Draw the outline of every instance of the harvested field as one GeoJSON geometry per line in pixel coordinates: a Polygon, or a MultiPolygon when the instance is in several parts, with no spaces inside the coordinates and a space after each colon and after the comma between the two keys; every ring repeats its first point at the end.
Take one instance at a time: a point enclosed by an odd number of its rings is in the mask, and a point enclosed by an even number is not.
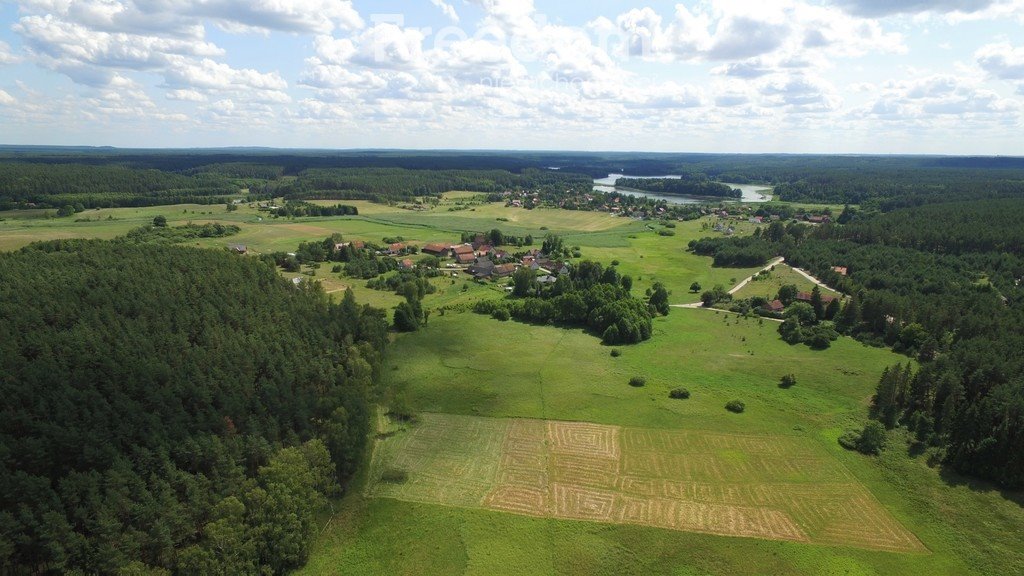
{"type": "Polygon", "coordinates": [[[627,428],[584,423],[425,414],[420,422],[401,432],[376,441],[367,495],[410,501],[497,510],[532,516],[639,525],[711,534],[838,545],[897,552],[925,552],[925,548],[914,535],[901,526],[848,471],[809,439],[793,436],[762,436],[627,428]],[[401,482],[385,481],[400,471],[401,482]]]}

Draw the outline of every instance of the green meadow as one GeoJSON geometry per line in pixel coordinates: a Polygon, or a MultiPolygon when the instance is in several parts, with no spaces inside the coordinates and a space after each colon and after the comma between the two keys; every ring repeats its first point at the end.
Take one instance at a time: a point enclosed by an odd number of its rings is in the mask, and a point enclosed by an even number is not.
{"type": "MultiPolygon", "coordinates": [[[[727,575],[742,574],[813,575],[1024,574],[1024,496],[960,477],[909,453],[898,432],[879,458],[845,451],[835,441],[845,430],[863,425],[881,369],[909,359],[843,337],[824,352],[781,342],[776,323],[705,310],[677,309],[654,322],[654,337],[641,344],[621,347],[618,358],[593,335],[581,330],[500,321],[465,311],[477,299],[504,297],[503,285],[449,276],[432,280],[438,290],[423,301],[433,312],[424,330],[394,337],[377,395],[382,404],[402,403],[414,412],[504,418],[575,421],[650,429],[795,436],[813,444],[866,488],[885,510],[924,544],[925,552],[895,553],[844,546],[720,536],[649,527],[539,517],[365,496],[370,458],[345,495],[324,511],[320,533],[303,574],[434,574],[727,575]],[[728,413],[723,405],[736,398],[747,405],[743,414],[728,413]],[[681,386],[691,392],[689,400],[669,399],[668,391],[681,386]],[[795,374],[798,383],[790,389],[778,388],[783,374],[795,374]],[[644,388],[627,385],[634,375],[647,378],[644,388]]],[[[164,214],[171,225],[216,221],[241,226],[238,236],[197,242],[209,249],[244,243],[254,253],[294,250],[299,243],[340,233],[348,240],[375,241],[398,236],[414,244],[458,241],[462,232],[499,229],[508,234],[532,234],[538,244],[547,232],[560,234],[586,258],[617,264],[621,272],[633,276],[638,296],[657,281],[671,289],[673,305],[696,301],[689,284],[734,286],[757,269],[718,269],[685,250],[690,240],[715,233],[706,229],[711,220],[677,223],[674,236],[658,236],[659,225],[590,212],[515,209],[480,202],[475,194],[455,194],[425,212],[359,202],[359,217],[271,219],[248,205],[230,213],[222,206],[182,206],[93,210],[60,220],[38,211],[0,214],[0,250],[13,250],[37,240],[78,237],[113,238],[164,214]]],[[[364,281],[342,278],[326,264],[314,275],[334,297],[351,286],[359,301],[390,309],[400,301],[396,295],[367,289],[364,281]]],[[[772,295],[782,283],[810,284],[782,265],[768,279],[749,284],[738,296],[772,295]]],[[[750,233],[755,225],[741,223],[737,233],[750,233]]]]}

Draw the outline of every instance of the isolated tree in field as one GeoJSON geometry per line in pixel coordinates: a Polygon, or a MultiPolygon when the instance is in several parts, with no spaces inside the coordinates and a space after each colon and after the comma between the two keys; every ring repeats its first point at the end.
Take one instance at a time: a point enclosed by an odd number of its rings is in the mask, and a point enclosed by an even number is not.
{"type": "Polygon", "coordinates": [[[798,293],[798,290],[796,286],[791,284],[780,286],[777,297],[782,303],[783,305],[788,306],[794,302],[798,293]]]}
{"type": "Polygon", "coordinates": [[[691,293],[696,293],[700,292],[702,288],[700,283],[698,282],[694,282],[690,285],[689,289],[691,293]]]}
{"type": "Polygon", "coordinates": [[[517,297],[524,297],[530,294],[534,283],[535,273],[529,266],[522,266],[514,272],[512,277],[513,285],[513,295],[517,297]]]}
{"type": "Polygon", "coordinates": [[[865,426],[857,443],[857,449],[864,454],[876,455],[880,453],[884,447],[887,435],[885,427],[881,423],[872,421],[865,426]]]}
{"type": "Polygon", "coordinates": [[[650,306],[661,315],[668,315],[670,310],[669,301],[669,293],[663,284],[659,282],[654,284],[652,294],[649,301],[650,306]]]}
{"type": "Polygon", "coordinates": [[[60,217],[66,217],[71,216],[75,213],[73,205],[69,204],[65,204],[58,209],[57,216],[60,217]]]}
{"type": "Polygon", "coordinates": [[[796,379],[795,375],[791,374],[785,374],[780,380],[779,386],[786,389],[790,388],[796,384],[796,379]]]}
{"type": "Polygon", "coordinates": [[[166,217],[162,215],[159,215],[153,218],[153,226],[158,227],[167,227],[167,221],[166,217]]]}

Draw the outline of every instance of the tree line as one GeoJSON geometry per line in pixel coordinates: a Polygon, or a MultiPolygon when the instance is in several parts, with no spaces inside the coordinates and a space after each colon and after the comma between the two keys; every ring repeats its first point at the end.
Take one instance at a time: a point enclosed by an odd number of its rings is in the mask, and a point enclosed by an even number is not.
{"type": "Polygon", "coordinates": [[[616,182],[616,186],[646,191],[660,194],[728,198],[742,198],[741,190],[731,188],[724,184],[707,180],[674,179],[670,178],[619,178],[616,182]]]}

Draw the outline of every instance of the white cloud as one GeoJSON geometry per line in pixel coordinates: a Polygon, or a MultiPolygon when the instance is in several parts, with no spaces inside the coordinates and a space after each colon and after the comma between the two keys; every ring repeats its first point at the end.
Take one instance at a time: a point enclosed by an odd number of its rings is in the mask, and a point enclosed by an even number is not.
{"type": "Polygon", "coordinates": [[[983,10],[993,4],[995,0],[836,0],[836,4],[844,8],[853,14],[864,16],[886,16],[898,14],[913,14],[929,12],[942,13],[954,12],[971,13],[983,10]]]}
{"type": "Polygon", "coordinates": [[[0,105],[12,105],[16,103],[16,100],[10,94],[3,90],[0,90],[0,105]]]}
{"type": "Polygon", "coordinates": [[[0,41],[0,65],[13,64],[19,62],[20,58],[13,54],[10,47],[7,43],[0,41]]]}
{"type": "Polygon", "coordinates": [[[173,100],[191,102],[205,102],[208,98],[202,93],[196,90],[188,89],[180,89],[167,92],[166,96],[169,100],[173,100]]]}
{"type": "Polygon", "coordinates": [[[408,28],[403,28],[391,23],[381,23],[364,31],[355,42],[354,52],[348,57],[354,63],[373,68],[407,69],[425,66],[422,46],[425,36],[421,31],[408,28]]]}
{"type": "Polygon", "coordinates": [[[1024,47],[1015,47],[1006,42],[984,46],[975,53],[976,60],[981,68],[993,77],[1003,80],[1017,81],[1021,82],[1020,88],[1024,89],[1024,47]]]}
{"type": "Polygon", "coordinates": [[[329,33],[336,29],[353,30],[362,28],[365,24],[349,0],[66,0],[30,0],[21,2],[23,8],[35,13],[52,15],[99,31],[114,32],[148,33],[199,38],[203,36],[203,20],[211,20],[233,30],[255,29],[302,33],[329,33]]]}
{"type": "Polygon", "coordinates": [[[898,53],[905,51],[902,35],[885,31],[877,21],[848,15],[836,8],[813,5],[800,0],[767,0],[755,4],[733,0],[710,0],[691,9],[682,4],[677,5],[674,17],[668,24],[651,8],[635,9],[618,16],[616,24],[625,36],[629,54],[656,61],[668,59],[696,62],[726,61],[714,71],[718,74],[750,78],[762,76],[774,69],[798,65],[802,67],[825,67],[832,58],[857,57],[871,52],[898,53]]]}
{"type": "Polygon", "coordinates": [[[279,92],[287,89],[287,82],[276,73],[263,73],[250,69],[235,69],[226,64],[207,59],[196,61],[179,57],[172,57],[169,68],[164,73],[168,86],[205,90],[252,90],[264,92],[279,92]]]}
{"type": "Polygon", "coordinates": [[[827,112],[837,110],[841,104],[841,100],[834,87],[825,81],[802,74],[798,75],[773,77],[761,86],[759,92],[763,97],[762,104],[771,107],[786,107],[792,112],[802,113],[807,112],[827,112]]]}
{"type": "Polygon", "coordinates": [[[460,19],[457,12],[452,4],[448,3],[443,0],[430,0],[432,4],[439,8],[445,16],[453,22],[458,23],[460,19]]]}

